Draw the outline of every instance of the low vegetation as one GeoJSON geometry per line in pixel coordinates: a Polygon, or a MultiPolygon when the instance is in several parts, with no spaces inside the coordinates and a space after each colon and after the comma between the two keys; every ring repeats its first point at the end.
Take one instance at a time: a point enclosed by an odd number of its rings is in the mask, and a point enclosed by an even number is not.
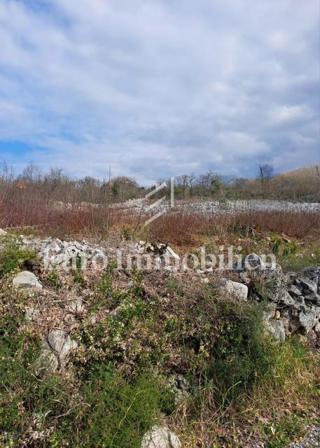
{"type": "MultiPolygon", "coordinates": [[[[145,228],[140,216],[131,214],[113,206],[114,202],[144,195],[145,190],[123,178],[111,183],[91,180],[71,181],[58,172],[43,176],[31,170],[18,178],[7,175],[0,178],[0,226],[13,229],[10,235],[0,236],[0,446],[38,448],[74,447],[101,448],[140,448],[143,435],[155,424],[167,425],[178,434],[184,448],[254,447],[258,442],[269,448],[283,448],[313,423],[319,423],[319,356],[306,338],[293,337],[280,344],[266,334],[262,320],[266,303],[238,302],[222,294],[214,286],[188,274],[173,276],[168,273],[132,271],[121,278],[112,263],[99,275],[85,276],[77,263],[67,280],[56,270],[43,272],[36,254],[23,246],[18,235],[29,231],[38,236],[81,237],[110,240],[116,245],[129,244],[139,240],[169,243],[178,253],[198,253],[200,246],[213,253],[226,251],[227,245],[233,245],[243,255],[254,253],[274,254],[285,271],[320,265],[320,217],[318,213],[287,212],[249,212],[206,216],[196,213],[183,213],[173,210],[145,228]],[[85,313],[74,314],[69,334],[78,345],[65,371],[39,374],[38,362],[43,346],[44,331],[61,320],[65,324],[66,297],[75,292],[84,300],[85,313]],[[36,271],[49,294],[44,297],[22,293],[12,288],[12,276],[20,270],[36,271]],[[36,300],[46,306],[40,321],[33,321],[27,311],[36,300]]],[[[201,195],[211,198],[262,197],[268,189],[277,197],[282,184],[279,179],[224,182],[212,174],[196,181],[178,179],[178,198],[187,199],[201,195]]],[[[305,191],[298,182],[284,197],[313,200],[317,195],[314,190],[316,175],[305,191]]]]}
{"type": "MultiPolygon", "coordinates": [[[[78,342],[79,348],[72,357],[67,371],[41,375],[37,371],[37,361],[41,349],[42,327],[26,317],[25,309],[31,299],[10,287],[12,274],[21,261],[34,260],[34,253],[26,253],[18,244],[13,252],[11,242],[4,245],[1,261],[2,270],[0,303],[1,327],[0,340],[0,433],[1,447],[72,447],[131,448],[140,447],[142,436],[154,424],[167,423],[180,437],[184,447],[228,447],[248,446],[256,441],[262,442],[269,448],[283,447],[317,419],[317,390],[318,355],[309,348],[307,341],[292,338],[280,345],[272,340],[263,330],[262,319],[264,304],[240,303],[221,295],[212,285],[194,281],[190,276],[174,278],[168,275],[132,273],[130,286],[119,288],[118,275],[112,265],[98,278],[87,279],[86,291],[90,290],[85,299],[87,313],[78,317],[72,331],[72,338],[78,342]],[[184,381],[179,386],[177,380],[182,377],[184,381]]],[[[43,278],[58,295],[62,285],[58,273],[43,278]]],[[[53,305],[48,300],[47,313],[49,317],[53,305]]],[[[73,278],[79,289],[83,285],[73,278]]]]}
{"type": "MultiPolygon", "coordinates": [[[[22,174],[15,176],[9,168],[4,166],[0,175],[0,228],[23,228],[24,232],[30,227],[51,235],[89,234],[106,236],[117,224],[131,225],[135,228],[141,224],[139,216],[134,217],[113,205],[130,199],[143,198],[153,187],[140,187],[133,179],[122,177],[101,181],[90,177],[76,180],[69,178],[59,169],[43,175],[34,165],[25,168],[22,174]]],[[[315,202],[319,201],[320,173],[318,165],[308,169],[273,177],[265,167],[261,167],[263,175],[258,170],[258,179],[227,179],[210,172],[199,176],[181,176],[175,179],[175,198],[185,202],[202,199],[223,201],[238,199],[279,199],[315,202]]],[[[243,214],[242,221],[246,221],[252,226],[256,225],[282,232],[301,233],[305,228],[307,233],[312,229],[314,218],[310,216],[304,217],[303,213],[292,214],[287,223],[287,213],[251,213],[243,214]]],[[[184,217],[184,221],[192,219],[184,217]]]]}

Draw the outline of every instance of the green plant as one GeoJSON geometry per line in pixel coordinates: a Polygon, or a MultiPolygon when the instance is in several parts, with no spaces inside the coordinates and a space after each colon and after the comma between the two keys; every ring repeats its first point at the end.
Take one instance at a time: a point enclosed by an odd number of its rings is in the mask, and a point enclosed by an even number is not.
{"type": "Polygon", "coordinates": [[[1,320],[0,345],[0,374],[1,378],[0,393],[0,433],[5,434],[8,441],[13,440],[15,446],[23,445],[22,439],[24,435],[34,431],[45,430],[49,416],[57,416],[66,412],[71,402],[70,398],[62,386],[64,381],[58,377],[50,376],[44,379],[37,378],[33,367],[39,355],[40,345],[39,340],[31,334],[19,331],[23,318],[21,314],[6,315],[1,320]]]}
{"type": "Polygon", "coordinates": [[[320,265],[320,249],[316,247],[310,247],[307,252],[296,252],[290,255],[285,259],[281,260],[281,264],[286,270],[299,271],[307,267],[316,266],[320,265]]]}
{"type": "Polygon", "coordinates": [[[84,286],[85,282],[85,278],[84,277],[82,267],[83,269],[83,262],[82,257],[78,255],[75,259],[75,265],[72,271],[74,282],[82,286],[84,286]]]}
{"type": "Polygon", "coordinates": [[[111,295],[113,288],[113,273],[116,267],[116,263],[111,261],[103,272],[99,281],[97,284],[96,289],[99,293],[106,297],[111,295]]]}
{"type": "Polygon", "coordinates": [[[36,261],[36,254],[34,251],[24,248],[23,247],[21,241],[16,238],[10,237],[5,239],[1,242],[2,246],[0,253],[0,278],[14,270],[23,266],[26,262],[31,261],[36,261]]]}
{"type": "Polygon", "coordinates": [[[121,229],[121,236],[124,240],[128,241],[132,239],[134,233],[134,229],[132,225],[125,224],[121,229]]]}
{"type": "Polygon", "coordinates": [[[54,269],[48,273],[46,279],[47,281],[50,286],[56,289],[60,289],[62,286],[61,280],[59,275],[58,271],[54,269]]]}
{"type": "Polygon", "coordinates": [[[223,405],[233,400],[240,394],[248,391],[256,381],[268,373],[272,365],[272,352],[268,343],[265,339],[263,329],[261,312],[257,306],[241,305],[230,302],[219,302],[217,311],[221,324],[218,334],[210,349],[210,358],[205,367],[204,372],[205,380],[210,381],[214,384],[215,392],[215,396],[218,402],[223,405]]]}
{"type": "Polygon", "coordinates": [[[279,255],[283,258],[287,258],[297,253],[298,248],[297,244],[293,241],[288,240],[280,236],[275,234],[276,235],[273,235],[271,239],[272,243],[272,251],[275,255],[279,255]]]}
{"type": "Polygon", "coordinates": [[[149,375],[139,375],[133,382],[129,382],[120,375],[116,373],[112,365],[101,364],[95,368],[82,388],[83,396],[91,411],[86,413],[82,422],[81,445],[85,447],[122,448],[131,448],[140,447],[142,436],[155,422],[160,413],[167,405],[166,401],[168,396],[155,378],[149,375]]]}
{"type": "Polygon", "coordinates": [[[269,425],[264,428],[264,430],[269,440],[266,446],[268,448],[284,448],[288,446],[297,435],[301,432],[303,419],[299,419],[296,415],[292,415],[285,418],[283,418],[278,422],[269,425]]]}
{"type": "Polygon", "coordinates": [[[172,395],[163,384],[152,372],[138,373],[135,377],[128,379],[116,370],[112,364],[104,361],[88,364],[86,371],[78,370],[76,379],[61,375],[47,375],[39,379],[35,373],[35,363],[39,355],[40,345],[36,337],[20,329],[23,324],[23,315],[13,308],[12,313],[1,318],[0,347],[0,373],[1,377],[0,392],[0,438],[1,446],[25,446],[36,447],[40,446],[61,447],[68,446],[94,448],[129,448],[140,447],[142,435],[156,422],[161,412],[172,412],[172,395]]]}

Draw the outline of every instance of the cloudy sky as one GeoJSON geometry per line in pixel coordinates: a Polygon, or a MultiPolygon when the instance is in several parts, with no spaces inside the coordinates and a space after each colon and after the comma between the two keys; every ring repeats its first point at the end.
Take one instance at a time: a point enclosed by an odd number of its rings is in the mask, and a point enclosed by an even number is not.
{"type": "Polygon", "coordinates": [[[19,171],[25,163],[33,162],[44,170],[50,167],[60,167],[73,176],[93,175],[105,177],[110,165],[113,175],[130,175],[146,183],[171,175],[205,172],[210,169],[223,174],[255,176],[259,163],[272,163],[278,172],[318,162],[320,158],[320,95],[319,91],[320,77],[320,0],[4,0],[0,0],[0,159],[5,160],[19,171]]]}

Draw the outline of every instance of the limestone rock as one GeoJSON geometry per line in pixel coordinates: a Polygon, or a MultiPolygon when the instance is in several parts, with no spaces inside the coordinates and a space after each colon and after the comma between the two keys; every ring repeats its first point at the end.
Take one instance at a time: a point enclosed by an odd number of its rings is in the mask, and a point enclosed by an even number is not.
{"type": "Polygon", "coordinates": [[[236,282],[230,280],[226,280],[224,283],[223,288],[227,293],[231,294],[231,295],[239,300],[247,300],[248,296],[248,287],[242,283],[236,282]]]}
{"type": "Polygon", "coordinates": [[[304,293],[307,294],[317,293],[317,284],[306,277],[302,277],[304,278],[299,279],[299,284],[300,284],[302,288],[304,293]]]}
{"type": "Polygon", "coordinates": [[[71,313],[77,316],[83,314],[85,310],[85,308],[84,306],[81,298],[76,298],[75,300],[69,301],[67,305],[66,306],[66,310],[71,313]]]}
{"type": "Polygon", "coordinates": [[[38,375],[42,375],[46,373],[52,373],[57,371],[59,367],[59,361],[57,357],[48,347],[44,342],[43,347],[43,349],[39,357],[36,362],[36,372],[38,375]]]}
{"type": "Polygon", "coordinates": [[[299,322],[305,333],[306,334],[308,334],[318,322],[318,317],[315,311],[311,310],[306,311],[308,312],[301,312],[299,315],[299,322]]]}
{"type": "Polygon", "coordinates": [[[41,290],[42,286],[37,277],[31,272],[27,271],[23,271],[16,275],[13,280],[13,286],[19,288],[37,288],[41,290]]]}
{"type": "Polygon", "coordinates": [[[48,334],[47,339],[48,344],[53,351],[55,353],[61,358],[65,358],[69,352],[77,347],[77,343],[71,339],[67,332],[63,330],[57,329],[59,330],[53,330],[48,334]]]}
{"type": "Polygon", "coordinates": [[[277,341],[280,342],[284,342],[286,337],[285,327],[283,322],[284,321],[275,319],[271,319],[267,321],[265,321],[265,328],[268,333],[277,341]]]}
{"type": "Polygon", "coordinates": [[[248,271],[264,270],[265,268],[265,264],[261,257],[254,253],[248,254],[245,260],[245,269],[248,271]]]}
{"type": "Polygon", "coordinates": [[[157,426],[153,426],[151,430],[146,433],[142,439],[141,448],[181,448],[181,443],[178,437],[172,432],[168,428],[157,426]]]}
{"type": "Polygon", "coordinates": [[[293,284],[289,286],[288,291],[289,292],[291,296],[296,297],[301,296],[302,294],[301,290],[295,285],[293,285],[293,284]]]}

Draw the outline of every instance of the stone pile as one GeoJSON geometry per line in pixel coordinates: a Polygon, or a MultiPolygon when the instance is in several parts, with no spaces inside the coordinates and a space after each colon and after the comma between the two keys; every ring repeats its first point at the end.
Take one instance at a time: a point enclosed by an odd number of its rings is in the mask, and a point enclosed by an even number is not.
{"type": "Polygon", "coordinates": [[[34,238],[23,238],[22,241],[25,247],[29,248],[36,251],[43,262],[46,269],[63,267],[64,268],[74,266],[77,262],[78,259],[81,263],[85,262],[87,266],[94,262],[98,264],[103,264],[107,257],[106,252],[100,247],[96,245],[91,245],[85,241],[63,241],[57,238],[52,238],[50,237],[46,239],[34,238]]]}
{"type": "MultiPolygon", "coordinates": [[[[320,212],[320,203],[307,203],[283,201],[271,200],[252,200],[236,200],[214,201],[204,201],[196,200],[191,202],[179,200],[175,202],[173,210],[169,201],[163,201],[153,207],[153,211],[168,213],[169,212],[195,213],[204,214],[226,214],[250,211],[270,211],[303,212],[320,212]]],[[[122,203],[114,204],[113,207],[121,209],[130,213],[147,213],[150,211],[149,207],[150,203],[144,198],[132,199],[122,203]]]]}
{"type": "Polygon", "coordinates": [[[284,340],[286,335],[297,333],[316,338],[320,338],[320,267],[307,268],[300,273],[292,273],[284,274],[282,270],[281,266],[277,265],[272,269],[265,268],[261,260],[261,264],[254,270],[242,272],[239,275],[241,281],[247,284],[249,289],[249,299],[258,301],[267,300],[268,304],[268,311],[265,312],[266,327],[273,336],[280,341],[284,340]]]}

